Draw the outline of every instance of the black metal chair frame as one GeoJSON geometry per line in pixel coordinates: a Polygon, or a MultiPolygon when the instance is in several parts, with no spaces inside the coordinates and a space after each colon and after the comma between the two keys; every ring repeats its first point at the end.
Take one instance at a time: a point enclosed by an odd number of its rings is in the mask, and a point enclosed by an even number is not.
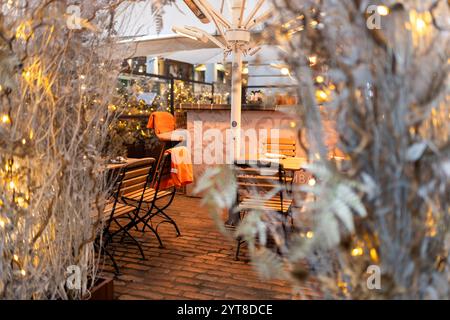
{"type": "Polygon", "coordinates": [[[107,246],[112,242],[114,237],[120,233],[122,233],[121,242],[122,244],[125,236],[132,240],[132,244],[136,244],[142,256],[142,259],[145,260],[145,256],[141,245],[129,232],[130,229],[136,225],[136,222],[141,205],[145,189],[152,177],[152,174],[154,170],[154,158],[153,162],[149,159],[144,159],[151,161],[141,166],[149,166],[149,171],[144,186],[143,192],[140,200],[134,210],[123,214],[127,216],[114,217],[116,209],[118,204],[123,204],[129,206],[131,205],[122,201],[121,193],[123,192],[122,188],[127,172],[133,170],[137,170],[141,164],[134,164],[128,165],[120,169],[119,175],[116,184],[117,186],[112,193],[112,197],[114,202],[109,217],[106,221],[103,231],[103,240],[101,245],[97,245],[111,260],[116,271],[116,275],[121,273],[114,258],[114,251],[112,253],[107,250],[107,246]],[[124,226],[118,220],[125,218],[130,219],[130,222],[124,226]],[[112,232],[111,229],[112,221],[118,226],[118,230],[112,232]]]}
{"type": "Polygon", "coordinates": [[[170,177],[171,159],[170,154],[165,153],[162,158],[161,163],[158,169],[156,178],[155,193],[154,197],[152,201],[147,203],[149,206],[146,215],[147,216],[142,230],[145,231],[145,227],[151,227],[150,223],[152,218],[156,216],[163,218],[163,220],[158,223],[156,227],[156,232],[161,224],[166,223],[172,224],[176,230],[177,236],[181,235],[180,231],[176,223],[165,211],[172,203],[174,199],[176,194],[176,190],[175,186],[170,187],[171,191],[170,194],[160,197],[158,195],[160,191],[167,191],[165,190],[160,190],[161,182],[164,175],[169,175],[170,177]],[[165,198],[169,198],[169,201],[162,207],[158,207],[156,202],[165,198]]]}
{"type": "MultiPolygon", "coordinates": [[[[167,191],[165,190],[160,190],[161,181],[164,175],[170,175],[171,158],[169,154],[165,153],[162,157],[158,168],[155,172],[155,176],[153,177],[154,195],[152,200],[148,201],[142,198],[141,204],[139,208],[138,216],[135,221],[136,227],[139,223],[143,223],[142,232],[144,232],[147,227],[154,233],[158,240],[161,248],[165,247],[164,246],[158,232],[158,229],[161,224],[166,223],[172,224],[176,230],[177,236],[181,235],[180,231],[176,223],[165,211],[172,203],[176,194],[176,189],[173,185],[171,192],[167,195],[159,196],[160,191],[167,191]],[[156,216],[163,218],[154,228],[150,220],[156,216]],[[156,202],[165,198],[169,198],[169,201],[162,207],[157,206],[156,202]],[[145,214],[141,216],[139,213],[145,210],[145,214]],[[144,209],[143,204],[147,207],[144,209]]],[[[133,199],[130,199],[126,197],[122,197],[123,200],[131,204],[133,199]]]]}
{"type": "MultiPolygon", "coordinates": [[[[290,207],[285,214],[283,209],[284,203],[284,197],[283,192],[285,191],[289,193],[287,186],[286,172],[283,167],[281,163],[277,164],[278,170],[278,183],[284,187],[280,189],[277,193],[280,198],[280,210],[277,210],[278,213],[282,214],[284,219],[290,216],[291,218],[291,224],[293,223],[291,214],[290,207]]],[[[273,166],[273,162],[255,161],[247,161],[243,163],[241,162],[234,162],[235,167],[244,168],[254,168],[259,170],[273,166]]],[[[239,237],[235,240],[237,240],[237,247],[235,256],[235,260],[238,261],[241,246],[246,242],[239,237]]],[[[239,206],[241,202],[240,197],[239,189],[238,187],[236,201],[236,206],[239,206]]],[[[241,211],[239,215],[240,221],[244,218],[246,213],[241,211]]],[[[282,226],[286,235],[286,225],[284,220],[282,226]]]]}

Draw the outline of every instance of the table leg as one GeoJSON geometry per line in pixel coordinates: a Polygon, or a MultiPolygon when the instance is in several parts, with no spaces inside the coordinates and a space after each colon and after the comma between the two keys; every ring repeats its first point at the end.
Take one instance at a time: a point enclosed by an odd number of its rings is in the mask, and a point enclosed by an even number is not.
{"type": "Polygon", "coordinates": [[[226,222],[225,221],[225,226],[231,226],[235,227],[239,224],[240,220],[240,213],[234,211],[234,208],[232,208],[228,210],[228,218],[226,222]]]}

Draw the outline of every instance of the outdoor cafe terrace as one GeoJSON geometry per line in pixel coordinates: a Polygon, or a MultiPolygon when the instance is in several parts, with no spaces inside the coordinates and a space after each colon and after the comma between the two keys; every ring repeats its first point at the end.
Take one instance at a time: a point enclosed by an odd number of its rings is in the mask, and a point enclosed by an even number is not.
{"type": "MultiPolygon", "coordinates": [[[[0,300],[351,300],[403,300],[448,299],[450,295],[450,154],[449,17],[450,1],[440,0],[147,0],[143,1],[113,0],[0,0],[0,300]]],[[[124,312],[140,309],[152,315],[156,302],[146,302],[150,307],[128,308],[129,302],[114,302],[124,312]]],[[[159,307],[198,302],[162,302],[159,307]]],[[[102,305],[102,312],[116,310],[102,305]]],[[[327,309],[314,304],[317,312],[327,309]]]]}

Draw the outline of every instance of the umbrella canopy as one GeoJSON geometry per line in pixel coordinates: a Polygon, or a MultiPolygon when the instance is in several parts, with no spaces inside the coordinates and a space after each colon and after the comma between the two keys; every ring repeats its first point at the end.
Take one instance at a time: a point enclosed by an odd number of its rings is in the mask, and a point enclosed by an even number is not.
{"type": "MultiPolygon", "coordinates": [[[[175,60],[192,64],[205,64],[214,63],[231,62],[231,56],[224,57],[223,49],[217,48],[203,48],[201,49],[186,49],[175,52],[166,52],[154,55],[168,59],[175,60]]],[[[256,55],[252,56],[247,55],[242,58],[244,62],[254,63],[261,62],[268,63],[278,61],[280,58],[281,49],[276,46],[270,46],[266,45],[261,47],[261,50],[256,55]]]]}
{"type": "MultiPolygon", "coordinates": [[[[139,56],[156,57],[179,61],[191,64],[209,64],[216,63],[231,62],[231,56],[227,56],[225,60],[222,48],[218,48],[211,42],[205,43],[181,36],[177,35],[166,35],[164,36],[149,36],[132,38],[119,42],[126,47],[130,55],[135,57],[139,56]]],[[[258,86],[275,85],[289,85],[297,83],[293,78],[282,74],[280,69],[272,67],[272,65],[282,65],[280,58],[284,50],[278,46],[272,45],[263,45],[258,53],[253,56],[248,55],[243,57],[243,61],[249,63],[249,68],[248,85],[258,86]]]]}
{"type": "Polygon", "coordinates": [[[136,37],[120,41],[119,44],[130,52],[130,57],[155,56],[159,56],[171,53],[209,48],[218,48],[212,42],[205,43],[178,35],[167,35],[165,36],[150,36],[136,37]]]}
{"type": "MultiPolygon", "coordinates": [[[[165,5],[160,11],[159,6],[151,6],[156,2],[153,0],[143,0],[139,1],[124,1],[117,10],[116,14],[118,35],[121,37],[141,35],[154,35],[158,34],[157,20],[153,18],[156,10],[158,10],[162,16],[162,28],[159,33],[162,35],[169,35],[174,34],[171,27],[175,24],[180,25],[188,25],[197,27],[205,30],[210,33],[215,32],[215,27],[213,23],[205,24],[199,21],[191,11],[187,5],[181,0],[165,1],[169,5],[165,5]]],[[[221,11],[228,18],[231,14],[232,1],[226,0],[209,0],[209,2],[217,11],[221,11]]],[[[258,0],[246,0],[247,7],[245,14],[247,16],[258,0]]],[[[269,8],[270,1],[265,1],[260,11],[264,11],[269,8]]]]}
{"type": "MultiPolygon", "coordinates": [[[[220,47],[223,54],[232,56],[231,107],[231,115],[230,124],[232,132],[232,142],[234,146],[234,156],[239,159],[240,151],[240,139],[243,65],[248,53],[258,49],[257,44],[258,33],[255,29],[272,18],[274,10],[270,8],[263,12],[260,11],[266,0],[255,0],[251,5],[245,0],[221,1],[222,7],[218,8],[207,0],[183,0],[197,18],[206,24],[215,25],[218,37],[211,36],[210,31],[190,26],[173,25],[173,31],[188,38],[187,43],[191,43],[192,39],[198,43],[191,46],[191,50],[205,49],[209,48],[220,47]],[[229,8],[229,14],[225,14],[224,7],[226,2],[229,8]],[[204,47],[213,43],[213,47],[204,47]]],[[[200,59],[205,63],[211,63],[223,61],[222,55],[214,52],[203,52],[197,57],[191,52],[174,54],[176,50],[168,42],[164,42],[162,49],[171,54],[171,59],[188,62],[192,64],[198,64],[200,59]],[[179,56],[183,54],[189,56],[179,56]]],[[[144,54],[142,49],[155,50],[153,45],[145,47],[145,40],[137,44],[136,52],[140,55],[148,56],[153,54],[148,52],[144,54]]],[[[172,38],[176,45],[180,45],[179,37],[172,38]]],[[[285,76],[290,73],[283,68],[285,76]]],[[[185,51],[186,46],[181,45],[185,51]]],[[[170,21],[177,23],[182,21],[170,21]]],[[[165,54],[162,51],[159,55],[165,54]]],[[[159,54],[154,51],[155,55],[159,54]]]]}

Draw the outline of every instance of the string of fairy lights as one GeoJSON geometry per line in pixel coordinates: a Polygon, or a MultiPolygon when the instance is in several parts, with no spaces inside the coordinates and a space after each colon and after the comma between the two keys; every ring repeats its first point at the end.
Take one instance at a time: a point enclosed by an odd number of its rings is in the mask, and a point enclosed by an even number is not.
{"type": "MultiPolygon", "coordinates": [[[[171,88],[169,84],[147,80],[137,81],[131,86],[124,86],[116,88],[118,95],[118,103],[109,105],[109,111],[121,113],[122,117],[110,128],[114,135],[122,137],[125,144],[145,143],[151,137],[151,133],[146,127],[148,117],[152,112],[161,111],[172,112],[171,108],[172,102],[171,88]],[[150,105],[139,96],[147,92],[154,92],[155,96],[150,105]]],[[[175,112],[180,110],[176,107],[182,104],[211,104],[212,94],[211,90],[201,90],[201,92],[195,92],[193,85],[189,84],[182,80],[175,80],[174,85],[173,92],[175,112]]]]}
{"type": "MultiPolygon", "coordinates": [[[[333,101],[333,97],[337,89],[336,86],[327,75],[328,71],[328,65],[317,55],[314,54],[308,57],[310,67],[313,73],[314,84],[315,88],[315,97],[319,108],[326,108],[332,105],[333,101]]],[[[380,260],[379,251],[379,242],[376,234],[363,233],[362,235],[353,235],[351,244],[348,250],[349,256],[356,260],[366,256],[373,264],[378,264],[380,260]]],[[[411,31],[414,46],[416,47],[427,40],[425,36],[431,27],[433,22],[432,14],[426,10],[419,12],[415,10],[410,10],[409,15],[409,20],[405,24],[405,28],[411,31]]],[[[281,37],[285,37],[288,41],[296,34],[306,29],[305,15],[301,14],[288,21],[281,25],[281,37]]],[[[326,12],[321,12],[315,8],[312,8],[311,16],[313,20],[309,22],[311,29],[320,30],[325,27],[323,19],[326,15],[326,12]]],[[[427,236],[432,237],[437,234],[436,227],[436,222],[430,209],[425,222],[427,229],[427,236]]],[[[441,113],[437,109],[433,109],[431,113],[431,122],[435,126],[444,119],[450,119],[450,116],[446,116],[441,113]]],[[[350,291],[349,283],[339,275],[336,280],[341,292],[345,295],[350,291]]],[[[391,14],[391,9],[383,4],[376,7],[376,13],[381,17],[385,17],[391,14]]],[[[275,65],[283,75],[291,75],[291,71],[287,65],[275,65]]],[[[304,238],[311,239],[315,236],[312,230],[300,232],[300,237],[304,238]]],[[[369,83],[364,94],[369,97],[373,97],[373,92],[369,83]]]]}
{"type": "MultiPolygon", "coordinates": [[[[20,165],[21,159],[17,157],[9,156],[11,157],[2,157],[0,171],[0,181],[2,181],[0,200],[0,231],[8,231],[13,220],[18,218],[12,215],[12,212],[23,212],[29,207],[31,199],[31,193],[27,181],[27,173],[26,169],[20,165]],[[10,210],[12,206],[14,210],[10,210]]],[[[17,266],[16,274],[20,277],[24,277],[28,274],[25,269],[25,264],[17,253],[11,256],[11,264],[17,266]]],[[[11,118],[7,113],[0,116],[0,126],[10,129],[13,123],[11,118]]],[[[27,139],[24,138],[19,142],[24,145],[27,143],[27,139]]],[[[29,139],[33,138],[31,133],[29,139]]],[[[13,236],[13,234],[8,236],[13,236]]]]}

